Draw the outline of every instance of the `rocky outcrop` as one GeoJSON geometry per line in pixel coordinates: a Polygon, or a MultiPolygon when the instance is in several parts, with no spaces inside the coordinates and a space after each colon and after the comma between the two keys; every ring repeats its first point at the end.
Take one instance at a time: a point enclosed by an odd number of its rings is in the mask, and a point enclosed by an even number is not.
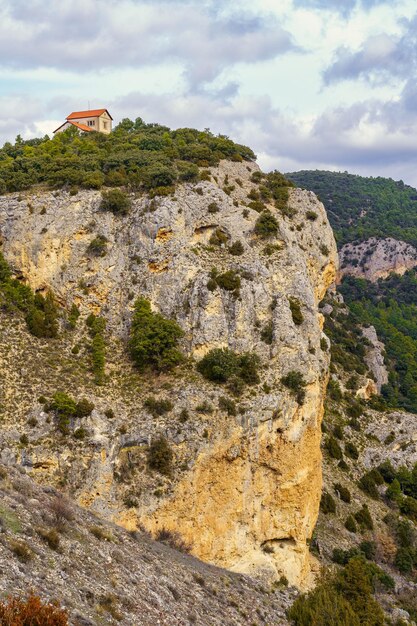
{"type": "Polygon", "coordinates": [[[417,265],[417,251],[412,245],[392,238],[380,239],[374,237],[359,243],[349,243],[344,245],[339,252],[340,262],[339,278],[340,280],[346,275],[365,278],[375,283],[379,278],[386,278],[390,273],[403,274],[417,265]]]}
{"type": "Polygon", "coordinates": [[[377,392],[380,393],[382,386],[388,383],[388,372],[384,362],[384,356],[383,354],[385,347],[383,343],[379,341],[374,326],[369,326],[362,329],[362,333],[369,343],[364,360],[369,369],[372,373],[375,379],[377,392]]]}
{"type": "MultiPolygon", "coordinates": [[[[131,529],[143,525],[153,531],[162,528],[179,531],[198,557],[231,569],[276,577],[282,574],[298,585],[308,584],[310,568],[307,543],[317,518],[321,489],[320,426],[330,358],[321,341],[323,319],[317,306],[335,277],[338,262],[335,244],[322,203],[309,191],[290,189],[291,218],[282,216],[271,206],[279,224],[278,237],[266,242],[253,234],[258,213],[246,206],[253,164],[223,162],[211,171],[211,180],[177,187],[174,197],[134,199],[130,215],[123,218],[99,211],[100,192],[85,191],[72,196],[65,192],[11,195],[0,198],[0,226],[4,254],[19,275],[36,290],[52,289],[63,306],[79,305],[83,320],[89,312],[100,313],[108,320],[109,361],[107,385],[99,389],[75,376],[76,366],[71,348],[72,340],[62,337],[59,349],[68,366],[60,369],[59,386],[79,395],[88,394],[97,408],[84,422],[88,437],[85,442],[54,442],[54,428],[34,398],[53,389],[53,375],[32,371],[30,354],[25,355],[25,381],[16,372],[22,357],[6,360],[4,370],[13,392],[7,401],[9,426],[3,434],[3,456],[12,455],[29,466],[40,481],[64,480],[81,504],[131,529]],[[132,371],[122,350],[137,295],[148,297],[154,310],[176,319],[185,332],[181,348],[192,361],[173,376],[150,380],[132,371]],[[219,399],[227,390],[204,381],[190,365],[214,347],[227,347],[238,352],[253,351],[262,359],[261,385],[243,391],[234,417],[219,410],[219,399]],[[155,434],[163,432],[175,448],[176,469],[172,479],[156,478],[145,471],[147,444],[155,434]],[[164,394],[164,388],[175,406],[172,414],[154,419],[142,405],[148,393],[164,394]],[[231,270],[240,278],[240,293],[206,288],[213,266],[220,273],[231,270]],[[39,430],[22,452],[15,428],[33,415],[39,430]],[[301,374],[306,394],[301,404],[280,379],[292,370],[301,374]],[[99,257],[89,254],[88,245],[98,234],[107,238],[107,255],[99,257]],[[228,246],[238,240],[244,245],[241,256],[230,255],[228,246]],[[218,246],[213,243],[212,234],[220,229],[228,242],[218,246]],[[298,302],[302,316],[295,324],[290,302],[298,302]],[[136,496],[127,506],[124,477],[136,496]],[[112,421],[103,415],[108,404],[116,408],[112,421]],[[263,328],[270,328],[270,343],[263,340],[263,328]],[[202,413],[197,407],[206,401],[212,409],[202,413]],[[31,399],[26,388],[38,390],[31,399]],[[179,417],[187,410],[187,421],[179,417]]],[[[0,334],[0,345],[7,345],[14,331],[11,327],[0,334]]]]}

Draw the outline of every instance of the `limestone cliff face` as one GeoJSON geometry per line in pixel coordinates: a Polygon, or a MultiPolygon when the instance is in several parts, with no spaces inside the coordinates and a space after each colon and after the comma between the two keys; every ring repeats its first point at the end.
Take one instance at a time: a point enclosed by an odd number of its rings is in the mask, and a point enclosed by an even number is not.
{"type": "MultiPolygon", "coordinates": [[[[108,364],[109,383],[97,390],[84,379],[72,393],[89,395],[97,409],[83,422],[90,435],[86,442],[51,444],[54,429],[39,406],[25,394],[21,403],[10,400],[10,413],[16,425],[36,413],[39,431],[22,454],[13,427],[3,433],[2,456],[12,455],[25,461],[39,480],[53,481],[65,465],[67,484],[82,504],[130,528],[141,524],[154,531],[161,527],[178,530],[200,558],[239,571],[272,575],[285,574],[291,582],[302,585],[309,581],[309,558],[307,544],[317,518],[321,487],[320,423],[328,373],[329,353],[322,349],[322,318],[317,305],[336,276],[338,254],[323,206],[311,192],[290,189],[290,205],[295,211],[293,218],[282,217],[271,207],[279,222],[279,236],[269,242],[260,240],[253,232],[258,213],[243,206],[251,187],[250,176],[257,165],[223,162],[211,170],[212,180],[178,187],[173,198],[135,198],[130,216],[123,218],[99,212],[100,192],[84,192],[71,197],[66,192],[0,196],[0,231],[5,256],[16,272],[38,290],[52,288],[62,306],[79,305],[83,317],[92,311],[106,316],[112,348],[108,364]],[[143,398],[149,395],[150,382],[133,373],[134,387],[125,385],[118,362],[130,322],[134,300],[139,294],[149,298],[154,309],[176,319],[186,333],[181,348],[192,359],[197,359],[213,348],[226,346],[238,352],[255,351],[262,361],[261,385],[243,392],[236,416],[226,416],[216,407],[225,390],[203,380],[192,367],[153,382],[153,393],[166,393],[175,404],[174,415],[153,419],[143,407],[143,398]],[[173,444],[177,468],[172,480],[162,479],[155,486],[142,464],[148,439],[162,431],[173,444]],[[232,269],[241,276],[240,296],[219,288],[211,292],[206,286],[213,266],[220,272],[232,269]],[[306,397],[302,406],[280,380],[292,369],[304,375],[306,397]],[[220,228],[230,243],[240,240],[244,249],[242,256],[232,256],[225,245],[218,247],[208,241],[215,230],[220,228]],[[89,256],[88,244],[98,233],[108,239],[106,257],[89,256]],[[114,477],[129,463],[129,488],[135,489],[135,504],[125,506],[126,486],[114,477]],[[304,320],[298,325],[294,324],[289,301],[299,302],[304,320]],[[272,330],[272,344],[262,342],[262,331],[268,324],[272,330]],[[211,414],[202,415],[197,408],[205,400],[213,407],[211,414]],[[191,416],[185,426],[179,423],[179,412],[186,407],[191,416]],[[109,403],[117,408],[114,421],[103,417],[109,403]],[[209,211],[214,202],[219,210],[209,211]],[[225,194],[225,176],[229,186],[225,194]]],[[[53,384],[26,365],[25,388],[32,386],[38,394],[53,384]]],[[[16,394],[24,386],[18,375],[8,379],[16,394]]],[[[10,342],[12,330],[0,337],[0,347],[10,342]]],[[[17,355],[4,369],[20,367],[17,355]]],[[[58,379],[62,388],[65,377],[61,369],[58,379]]],[[[61,349],[72,358],[69,344],[61,349]]]]}
{"type": "Polygon", "coordinates": [[[417,265],[417,251],[411,244],[391,238],[379,239],[373,237],[365,241],[358,243],[349,243],[344,245],[340,251],[340,266],[339,279],[346,275],[350,275],[363,278],[375,282],[380,278],[384,278],[388,277],[390,273],[403,274],[408,270],[417,265]]]}

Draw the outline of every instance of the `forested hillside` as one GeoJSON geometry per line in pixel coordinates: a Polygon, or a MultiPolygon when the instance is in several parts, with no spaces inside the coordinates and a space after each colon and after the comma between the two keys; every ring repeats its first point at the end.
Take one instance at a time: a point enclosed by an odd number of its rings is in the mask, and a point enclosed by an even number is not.
{"type": "Polygon", "coordinates": [[[293,172],[285,175],[298,186],[314,191],[325,205],[331,224],[334,230],[339,247],[349,242],[376,237],[380,238],[391,237],[417,245],[417,190],[401,181],[397,181],[380,177],[364,177],[346,173],[316,170],[293,172]]]}
{"type": "Polygon", "coordinates": [[[375,328],[379,338],[385,343],[387,362],[390,370],[389,383],[382,388],[382,392],[389,406],[394,407],[398,406],[417,413],[417,278],[415,270],[411,270],[401,277],[393,274],[388,279],[379,281],[375,284],[365,280],[347,276],[341,285],[340,290],[349,306],[356,320],[362,324],[372,324],[375,328]]]}
{"type": "MultiPolygon", "coordinates": [[[[417,246],[417,190],[401,182],[380,177],[367,178],[350,174],[315,170],[287,174],[288,178],[299,186],[313,190],[324,203],[340,249],[347,242],[364,241],[371,237],[383,239],[391,237],[417,246]]],[[[381,279],[374,283],[349,276],[345,277],[339,289],[344,297],[357,324],[374,325],[379,338],[385,343],[387,365],[390,371],[388,384],[383,386],[382,393],[388,406],[404,408],[409,411],[417,412],[417,282],[415,270],[410,270],[402,277],[393,274],[385,280],[381,279]]]]}

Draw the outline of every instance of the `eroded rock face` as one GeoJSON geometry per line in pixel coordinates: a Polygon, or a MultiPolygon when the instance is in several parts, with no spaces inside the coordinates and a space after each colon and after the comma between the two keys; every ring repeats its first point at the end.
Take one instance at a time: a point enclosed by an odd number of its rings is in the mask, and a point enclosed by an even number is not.
{"type": "Polygon", "coordinates": [[[388,372],[385,365],[383,353],[385,349],[384,344],[378,340],[377,334],[374,326],[363,328],[362,333],[368,340],[370,344],[367,348],[365,359],[366,364],[375,377],[377,392],[380,393],[382,386],[388,383],[388,372]]]}
{"type": "MultiPolygon", "coordinates": [[[[143,408],[145,390],[140,385],[128,395],[117,383],[117,366],[112,364],[112,382],[107,394],[119,408],[112,423],[104,417],[106,389],[89,393],[98,408],[84,421],[90,436],[81,451],[69,442],[61,442],[59,452],[50,445],[54,426],[37,413],[43,430],[37,440],[24,451],[25,461],[43,481],[53,480],[60,467],[68,465],[68,483],[81,504],[132,529],[142,524],[152,531],[163,528],[179,531],[199,558],[239,571],[276,576],[283,574],[294,584],[308,584],[310,570],[307,543],[317,518],[321,489],[320,428],[330,355],[320,347],[323,320],[317,305],[336,276],[337,256],[334,239],[323,207],[311,191],[290,190],[290,205],[297,213],[291,218],[283,217],[271,206],[279,222],[279,236],[269,241],[260,240],[253,232],[258,213],[241,205],[252,186],[249,176],[257,165],[223,162],[211,171],[215,179],[177,188],[175,198],[135,199],[129,217],[121,218],[99,211],[100,193],[84,191],[71,198],[67,193],[0,197],[0,227],[6,259],[36,290],[52,289],[62,305],[78,304],[83,317],[90,312],[103,314],[119,346],[126,338],[135,299],[140,294],[150,299],[153,309],[176,319],[185,331],[182,350],[196,360],[213,348],[221,347],[258,353],[262,363],[261,385],[243,392],[236,416],[226,416],[217,409],[219,397],[227,393],[224,388],[205,382],[192,367],[169,380],[169,397],[175,401],[175,415],[154,420],[143,408]],[[153,435],[162,432],[172,441],[177,464],[174,476],[155,495],[149,488],[150,477],[135,462],[153,435]],[[113,477],[127,457],[132,466],[133,484],[140,487],[135,504],[127,508],[123,501],[123,486],[113,477]],[[241,278],[240,296],[220,288],[210,291],[207,285],[213,266],[220,273],[233,269],[241,278]],[[280,381],[290,370],[300,372],[305,383],[306,398],[302,405],[280,381]],[[108,239],[105,257],[92,257],[86,248],[98,233],[108,239]],[[215,407],[212,414],[204,417],[192,411],[206,399],[215,407]],[[228,244],[218,247],[209,242],[217,228],[227,235],[228,244]],[[289,301],[300,303],[302,323],[294,324],[289,301]],[[182,407],[193,413],[185,427],[175,421],[182,407]],[[228,245],[238,240],[243,244],[243,254],[235,257],[228,252],[228,245]],[[268,324],[272,330],[272,344],[262,341],[262,331],[268,324]],[[235,189],[228,196],[222,189],[224,176],[235,189]],[[215,202],[219,211],[208,211],[215,202]]],[[[29,400],[9,411],[15,422],[27,420],[29,400]]],[[[22,457],[11,431],[1,444],[22,457]]]]}
{"type": "Polygon", "coordinates": [[[391,238],[379,239],[373,237],[367,240],[356,244],[352,243],[345,244],[340,251],[340,265],[339,278],[340,280],[346,275],[365,278],[375,283],[379,278],[386,278],[390,273],[403,274],[417,265],[417,251],[411,244],[391,238]]]}

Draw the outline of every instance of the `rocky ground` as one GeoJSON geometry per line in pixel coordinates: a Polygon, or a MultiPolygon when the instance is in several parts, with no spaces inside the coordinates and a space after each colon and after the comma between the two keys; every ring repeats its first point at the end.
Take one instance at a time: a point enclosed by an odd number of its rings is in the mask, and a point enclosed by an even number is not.
{"type": "Polygon", "coordinates": [[[129,626],[186,626],[196,624],[203,626],[239,626],[243,624],[277,626],[287,625],[284,612],[295,596],[296,590],[267,584],[211,566],[152,539],[144,532],[130,533],[97,517],[78,507],[53,488],[37,486],[21,468],[0,465],[0,595],[4,597],[9,594],[25,596],[31,590],[46,600],[58,600],[69,612],[72,626],[93,626],[117,624],[129,626]]]}

